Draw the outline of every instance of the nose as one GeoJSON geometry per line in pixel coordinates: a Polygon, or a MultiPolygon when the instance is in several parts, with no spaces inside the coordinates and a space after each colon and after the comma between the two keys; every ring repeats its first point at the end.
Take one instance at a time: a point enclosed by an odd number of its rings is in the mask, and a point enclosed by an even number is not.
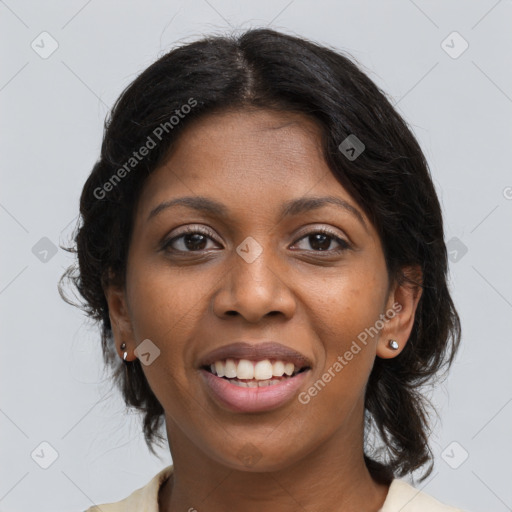
{"type": "Polygon", "coordinates": [[[281,314],[288,319],[292,317],[296,308],[296,300],[293,292],[288,285],[286,274],[269,249],[265,249],[253,262],[246,261],[236,253],[234,253],[232,266],[221,282],[221,287],[214,296],[213,303],[213,311],[220,318],[224,319],[229,316],[242,316],[247,322],[256,323],[266,316],[281,314]]]}

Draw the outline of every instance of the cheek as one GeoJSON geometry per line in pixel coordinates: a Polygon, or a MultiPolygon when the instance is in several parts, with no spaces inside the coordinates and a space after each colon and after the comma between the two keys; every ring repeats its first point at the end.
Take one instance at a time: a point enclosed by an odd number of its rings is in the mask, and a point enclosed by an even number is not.
{"type": "Polygon", "coordinates": [[[315,324],[313,328],[322,344],[325,358],[317,376],[325,383],[319,385],[325,395],[326,403],[337,404],[342,407],[353,402],[364,389],[375,359],[378,336],[373,329],[379,319],[384,301],[387,281],[379,274],[371,272],[367,271],[344,273],[336,280],[331,280],[329,286],[315,289],[309,300],[312,308],[315,312],[315,324]]]}
{"type": "Polygon", "coordinates": [[[130,305],[133,328],[137,343],[146,338],[151,339],[163,351],[180,352],[187,339],[191,337],[194,326],[197,326],[203,311],[205,296],[213,285],[212,277],[205,273],[199,280],[196,275],[193,279],[189,272],[147,264],[132,267],[137,270],[132,272],[126,277],[129,279],[128,298],[130,305]]]}
{"type": "Polygon", "coordinates": [[[142,369],[151,388],[156,397],[170,416],[183,416],[188,407],[189,393],[183,393],[183,389],[187,389],[188,369],[184,363],[191,359],[186,356],[191,347],[189,342],[194,336],[194,330],[199,325],[204,312],[201,308],[204,302],[205,293],[213,284],[208,285],[205,279],[200,286],[185,272],[145,262],[134,266],[127,276],[127,282],[131,284],[127,289],[134,336],[137,344],[146,339],[151,340],[160,350],[159,356],[149,365],[142,365],[142,369]]]}
{"type": "Polygon", "coordinates": [[[358,267],[343,269],[329,279],[315,284],[311,283],[308,303],[316,318],[317,326],[325,336],[327,348],[337,348],[341,351],[349,340],[357,338],[358,334],[374,324],[379,317],[386,297],[386,278],[369,265],[358,267]]]}

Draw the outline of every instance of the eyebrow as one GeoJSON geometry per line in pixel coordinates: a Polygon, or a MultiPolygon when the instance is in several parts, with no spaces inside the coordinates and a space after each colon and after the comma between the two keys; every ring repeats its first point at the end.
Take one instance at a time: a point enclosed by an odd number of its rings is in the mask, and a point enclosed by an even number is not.
{"type": "MultiPolygon", "coordinates": [[[[331,204],[348,212],[358,220],[367,229],[366,223],[361,213],[353,206],[344,200],[335,196],[328,196],[316,197],[304,197],[287,201],[282,205],[279,218],[279,221],[287,217],[319,209],[331,204]]],[[[176,206],[184,206],[197,211],[225,218],[229,216],[229,210],[224,204],[212,199],[202,196],[186,196],[162,202],[151,211],[147,220],[148,221],[163,211],[176,206]]]]}

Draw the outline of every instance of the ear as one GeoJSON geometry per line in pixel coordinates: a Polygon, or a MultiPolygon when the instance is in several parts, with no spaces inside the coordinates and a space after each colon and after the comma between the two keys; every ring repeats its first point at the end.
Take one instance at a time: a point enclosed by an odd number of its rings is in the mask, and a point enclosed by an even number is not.
{"type": "Polygon", "coordinates": [[[421,268],[417,266],[406,267],[402,269],[404,275],[409,278],[402,283],[395,282],[390,289],[386,306],[385,314],[388,320],[384,321],[384,326],[381,331],[377,347],[376,355],[384,359],[396,357],[404,348],[409,338],[414,322],[417,306],[422,294],[422,284],[423,278],[421,268]],[[399,347],[397,350],[393,349],[388,345],[391,339],[397,341],[399,347]]]}
{"type": "Polygon", "coordinates": [[[117,352],[120,354],[122,360],[124,352],[128,353],[126,360],[130,361],[134,359],[131,355],[135,349],[136,345],[124,287],[116,285],[110,284],[104,288],[104,291],[108,305],[110,321],[117,352]],[[121,349],[121,343],[126,343],[126,348],[121,349]]]}

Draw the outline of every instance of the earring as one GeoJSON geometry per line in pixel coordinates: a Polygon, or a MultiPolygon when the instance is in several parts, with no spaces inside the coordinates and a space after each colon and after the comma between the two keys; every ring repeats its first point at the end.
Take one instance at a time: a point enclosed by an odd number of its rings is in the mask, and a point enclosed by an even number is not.
{"type": "Polygon", "coordinates": [[[389,344],[390,348],[394,350],[398,350],[399,346],[399,345],[396,340],[392,339],[390,341],[389,339],[389,344]]]}
{"type": "MultiPolygon", "coordinates": [[[[121,350],[124,350],[126,348],[126,344],[124,341],[121,345],[121,350]]],[[[127,354],[126,350],[123,355],[123,360],[126,361],[127,354]]]]}

